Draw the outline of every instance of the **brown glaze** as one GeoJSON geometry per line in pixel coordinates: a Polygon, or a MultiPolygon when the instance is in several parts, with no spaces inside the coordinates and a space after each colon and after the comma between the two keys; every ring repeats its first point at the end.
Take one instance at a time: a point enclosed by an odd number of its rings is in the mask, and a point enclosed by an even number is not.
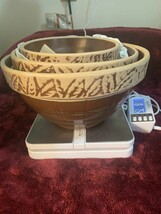
{"type": "Polygon", "coordinates": [[[35,41],[30,40],[30,42],[23,47],[27,50],[28,50],[36,52],[40,52],[40,50],[44,44],[45,44],[55,52],[58,53],[81,53],[88,52],[99,51],[109,49],[114,47],[115,45],[115,43],[111,41],[112,42],[106,42],[106,40],[97,39],[92,37],[82,37],[78,36],[74,38],[72,37],[59,37],[51,39],[51,38],[35,40],[35,41]]]}
{"type": "Polygon", "coordinates": [[[65,128],[72,129],[73,129],[75,123],[80,122],[85,125],[86,129],[94,126],[98,124],[104,120],[107,117],[113,114],[121,105],[132,89],[130,89],[117,94],[115,94],[115,95],[102,98],[93,100],[78,101],[68,102],[59,102],[43,100],[36,99],[23,95],[21,95],[25,102],[41,115],[48,120],[53,122],[58,125],[65,128]]]}

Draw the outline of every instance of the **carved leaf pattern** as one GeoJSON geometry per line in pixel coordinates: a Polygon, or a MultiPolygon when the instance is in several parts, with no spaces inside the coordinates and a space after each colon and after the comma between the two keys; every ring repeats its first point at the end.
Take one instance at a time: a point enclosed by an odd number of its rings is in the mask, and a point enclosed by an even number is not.
{"type": "Polygon", "coordinates": [[[60,99],[64,98],[68,99],[69,98],[79,98],[96,97],[103,96],[107,94],[128,88],[132,87],[143,79],[146,73],[148,62],[145,65],[122,72],[113,73],[109,74],[108,73],[104,75],[96,77],[91,76],[87,82],[86,77],[77,78],[70,80],[65,78],[60,80],[55,78],[48,79],[47,76],[39,79],[38,81],[36,77],[29,76],[31,77],[25,76],[21,77],[15,74],[6,74],[7,78],[10,85],[13,89],[20,93],[26,94],[30,96],[48,98],[56,98],[60,99]]]}
{"type": "Polygon", "coordinates": [[[84,97],[85,91],[86,93],[85,86],[85,81],[83,78],[83,80],[78,82],[78,85],[77,85],[73,88],[69,94],[69,97],[76,97],[74,98],[84,97]]]}
{"type": "Polygon", "coordinates": [[[93,97],[93,96],[105,94],[104,93],[102,85],[103,87],[103,80],[104,76],[100,76],[100,77],[94,79],[87,89],[88,90],[86,90],[89,97],[93,97]]]}
{"type": "Polygon", "coordinates": [[[35,54],[30,54],[23,51],[20,52],[27,58],[34,61],[51,62],[64,62],[75,63],[90,62],[88,61],[93,62],[106,61],[114,59],[119,57],[119,53],[117,49],[116,51],[110,52],[105,53],[101,55],[102,54],[98,54],[86,56],[78,56],[74,58],[69,56],[63,58],[59,58],[53,55],[52,57],[48,56],[45,56],[45,57],[35,54]]]}

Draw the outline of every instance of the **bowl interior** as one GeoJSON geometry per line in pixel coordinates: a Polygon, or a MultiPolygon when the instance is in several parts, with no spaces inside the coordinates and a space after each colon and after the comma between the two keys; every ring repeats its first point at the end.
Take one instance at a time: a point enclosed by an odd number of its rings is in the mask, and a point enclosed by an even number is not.
{"type": "Polygon", "coordinates": [[[108,41],[106,40],[87,37],[61,37],[59,38],[52,38],[42,39],[30,41],[26,44],[24,45],[24,49],[31,51],[38,52],[40,52],[41,49],[44,44],[45,44],[55,52],[58,53],[78,53],[91,52],[104,50],[109,49],[115,47],[116,44],[112,41],[108,41]]]}

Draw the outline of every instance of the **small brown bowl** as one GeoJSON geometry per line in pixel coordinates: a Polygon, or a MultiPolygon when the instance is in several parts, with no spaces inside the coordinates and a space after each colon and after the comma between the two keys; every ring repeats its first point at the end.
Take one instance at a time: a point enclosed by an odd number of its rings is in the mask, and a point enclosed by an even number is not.
{"type": "Polygon", "coordinates": [[[120,58],[119,53],[120,46],[117,41],[109,39],[103,39],[91,37],[77,36],[65,36],[63,37],[50,37],[37,39],[22,43],[19,47],[19,51],[27,58],[30,60],[37,61],[48,62],[71,63],[84,63],[93,62],[106,61],[120,58]],[[45,45],[46,45],[56,53],[48,53],[40,52],[40,51],[44,44],[45,45]]]}

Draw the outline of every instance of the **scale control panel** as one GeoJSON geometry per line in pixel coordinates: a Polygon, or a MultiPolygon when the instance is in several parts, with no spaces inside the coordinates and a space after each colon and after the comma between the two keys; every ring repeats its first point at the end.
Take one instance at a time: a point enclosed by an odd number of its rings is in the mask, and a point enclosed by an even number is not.
{"type": "Polygon", "coordinates": [[[150,121],[154,121],[154,118],[152,113],[148,113],[150,114],[132,114],[131,117],[131,122],[143,122],[150,121]]]}
{"type": "Polygon", "coordinates": [[[135,96],[137,97],[133,97],[129,98],[128,103],[128,119],[132,129],[134,131],[145,133],[150,133],[152,130],[155,124],[155,118],[153,110],[151,101],[149,96],[135,96]]]}

